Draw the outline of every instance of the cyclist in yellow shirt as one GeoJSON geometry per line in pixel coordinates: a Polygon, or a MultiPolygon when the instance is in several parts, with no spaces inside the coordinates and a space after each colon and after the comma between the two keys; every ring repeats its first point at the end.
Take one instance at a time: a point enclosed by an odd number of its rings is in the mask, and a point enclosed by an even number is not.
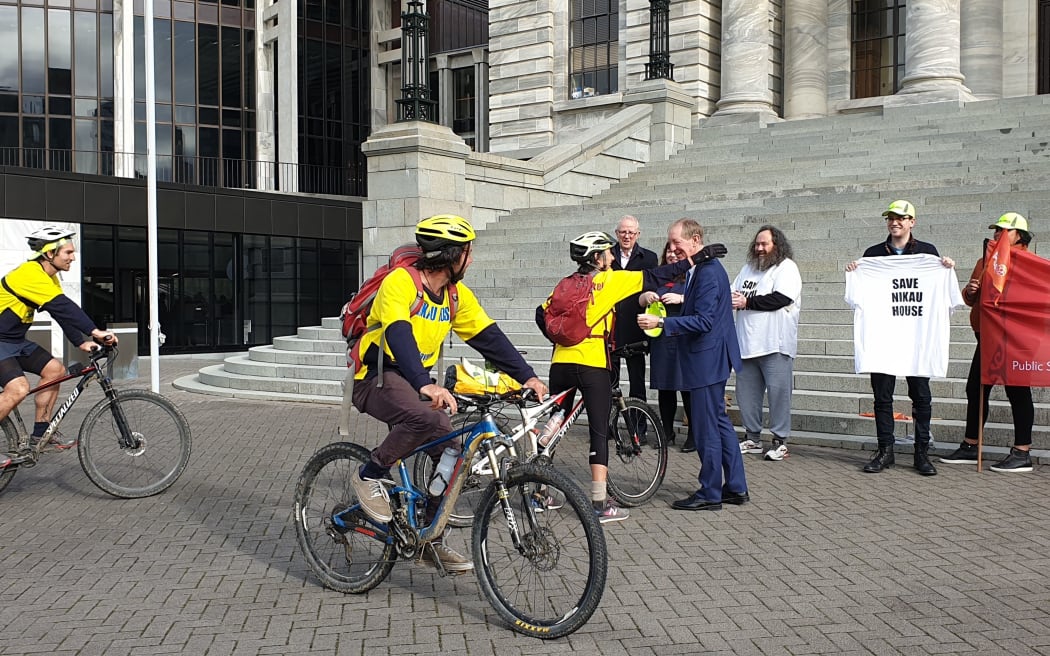
{"type": "MultiPolygon", "coordinates": [[[[555,394],[575,386],[582,394],[588,418],[590,440],[591,498],[601,523],[626,520],[630,513],[607,498],[608,456],[608,423],[611,411],[612,393],[609,338],[612,334],[615,316],[613,311],[617,303],[641,291],[652,291],[684,274],[695,264],[726,255],[726,247],[721,244],[710,244],[691,258],[644,271],[615,270],[611,268],[614,258],[611,250],[616,242],[606,232],[594,231],[582,234],[570,242],[570,258],[579,265],[579,273],[593,273],[593,300],[586,312],[587,326],[594,326],[590,336],[574,346],[554,345],[550,371],[551,389],[555,394]]],[[[536,311],[536,322],[546,337],[544,311],[551,301],[549,297],[536,311]]],[[[563,406],[567,413],[574,401],[574,395],[566,399],[563,406]]]]}
{"type": "MultiPolygon", "coordinates": [[[[417,264],[424,292],[424,305],[413,315],[411,311],[417,300],[417,289],[410,273],[403,269],[395,269],[382,282],[369,313],[368,325],[381,325],[380,329],[367,332],[359,341],[361,368],[356,374],[352,397],[355,408],[391,426],[390,434],[372,451],[370,460],[350,480],[364,510],[376,521],[389,523],[392,514],[384,481],[390,477],[390,467],[425,442],[453,431],[447,410],[454,414],[458,405],[449,391],[432,381],[429,371],[439,360],[441,344],[451,331],[497,367],[544,399],[548,390],[499,327],[484,311],[473,292],[461,281],[472,260],[473,228],[465,218],[451,215],[437,215],[418,222],[414,235],[424,254],[417,264]],[[451,310],[449,284],[455,283],[458,299],[454,315],[451,310]],[[382,357],[382,376],[377,372],[382,357]]],[[[473,568],[472,561],[437,541],[433,550],[425,550],[423,559],[433,566],[433,552],[447,572],[465,572],[473,568]]],[[[427,522],[432,518],[441,499],[432,497],[427,507],[427,522]]],[[[445,445],[441,445],[428,452],[437,462],[445,445]]]]}
{"type": "MultiPolygon", "coordinates": [[[[58,272],[68,272],[75,257],[74,232],[54,226],[47,226],[28,235],[27,240],[33,254],[30,259],[0,279],[0,386],[0,421],[25,399],[30,389],[25,370],[39,375],[41,384],[62,377],[66,368],[47,351],[26,337],[37,310],[47,311],[61,327],[69,341],[87,353],[98,346],[85,338],[86,334],[98,341],[115,344],[118,340],[113,333],[99,329],[81,308],[64,294],[58,276],[58,272]]],[[[43,436],[60,388],[56,385],[35,395],[36,412],[32,439],[43,436]]],[[[54,433],[49,444],[62,450],[76,446],[77,438],[54,433]]],[[[0,454],[0,468],[7,467],[17,454],[0,454]]]]}

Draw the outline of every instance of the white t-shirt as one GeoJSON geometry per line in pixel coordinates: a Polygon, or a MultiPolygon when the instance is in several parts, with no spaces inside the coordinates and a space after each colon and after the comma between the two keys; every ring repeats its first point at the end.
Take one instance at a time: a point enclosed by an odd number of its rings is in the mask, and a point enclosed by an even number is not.
{"type": "Polygon", "coordinates": [[[944,377],[947,371],[950,337],[950,316],[954,309],[964,305],[954,269],[944,267],[936,255],[918,254],[912,255],[861,258],[856,270],[846,273],[846,289],[845,300],[854,310],[855,373],[881,373],[899,376],[944,377]]]}
{"type": "Polygon", "coordinates": [[[781,353],[794,358],[797,352],[797,341],[802,285],[799,269],[792,260],[787,259],[779,264],[761,272],[747,263],[734,280],[732,289],[743,294],[749,298],[778,292],[792,299],[792,303],[775,311],[737,310],[735,319],[737,336],[742,358],[755,358],[774,353],[781,353]]]}

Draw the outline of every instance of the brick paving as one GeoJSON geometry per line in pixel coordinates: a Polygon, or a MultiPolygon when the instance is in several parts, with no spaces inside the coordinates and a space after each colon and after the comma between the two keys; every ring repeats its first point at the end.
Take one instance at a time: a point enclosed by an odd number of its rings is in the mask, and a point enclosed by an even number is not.
{"type": "MultiPolygon", "coordinates": [[[[175,391],[169,381],[204,365],[201,360],[163,359],[163,390],[191,420],[195,443],[190,468],[167,493],[145,500],[117,500],[91,485],[72,453],[53,455],[34,469],[21,471],[0,497],[0,567],[5,583],[0,654],[501,654],[1015,654],[1050,654],[1050,524],[1050,470],[1044,464],[1028,475],[977,474],[972,467],[940,465],[938,477],[921,478],[904,462],[882,475],[865,475],[859,469],[870,452],[799,445],[786,462],[772,463],[745,456],[753,503],[715,513],[672,512],[669,502],[694,490],[696,456],[672,451],[667,478],[656,499],[625,522],[606,527],[611,569],[602,604],[587,626],[568,638],[550,643],[517,635],[502,625],[481,595],[473,575],[443,578],[422,567],[400,562],[387,580],[367,595],[346,596],[322,589],[300,556],[289,514],[295,481],[309,454],[336,437],[337,407],[317,404],[237,401],[175,391]]],[[[582,433],[563,445],[561,462],[578,477],[585,473],[582,433]]],[[[373,445],[382,433],[378,423],[358,416],[355,441],[373,445]]],[[[68,431],[99,396],[93,389],[69,417],[68,431]]],[[[469,536],[463,528],[452,533],[451,545],[466,550],[469,536]]],[[[140,386],[148,385],[148,367],[140,362],[140,386]]]]}

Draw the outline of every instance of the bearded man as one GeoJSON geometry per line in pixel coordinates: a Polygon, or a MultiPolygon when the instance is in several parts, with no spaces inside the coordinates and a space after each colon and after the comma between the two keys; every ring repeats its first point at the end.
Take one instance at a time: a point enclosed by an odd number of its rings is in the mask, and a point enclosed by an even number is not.
{"type": "Polygon", "coordinates": [[[740,445],[742,453],[759,454],[763,452],[761,433],[763,426],[763,397],[768,394],[769,428],[772,435],[772,447],[765,454],[765,460],[780,461],[788,456],[787,442],[791,429],[791,399],[793,391],[793,362],[796,355],[802,283],[798,267],[792,259],[792,249],[783,231],[771,225],[765,225],[758,230],[749,247],[746,264],[733,282],[732,302],[735,313],[735,324],[743,365],[736,375],[736,396],[746,434],[740,445]]]}

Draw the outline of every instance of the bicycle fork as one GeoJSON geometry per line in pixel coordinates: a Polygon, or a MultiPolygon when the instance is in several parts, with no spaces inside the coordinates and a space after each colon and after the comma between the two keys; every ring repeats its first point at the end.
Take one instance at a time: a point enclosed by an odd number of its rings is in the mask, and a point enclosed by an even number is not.
{"type": "Polygon", "coordinates": [[[126,415],[122,407],[117,398],[117,392],[108,377],[104,376],[100,378],[100,385],[106,396],[110,401],[110,411],[117,426],[119,433],[118,443],[122,450],[136,450],[142,448],[142,442],[134,433],[129,426],[126,415]]]}
{"type": "Polygon", "coordinates": [[[509,529],[513,544],[520,553],[523,549],[523,545],[519,528],[510,500],[510,493],[505,483],[505,476],[507,469],[498,462],[495,450],[487,444],[484,444],[485,454],[494,473],[499,473],[494,478],[494,482],[498,499],[509,529]]]}

